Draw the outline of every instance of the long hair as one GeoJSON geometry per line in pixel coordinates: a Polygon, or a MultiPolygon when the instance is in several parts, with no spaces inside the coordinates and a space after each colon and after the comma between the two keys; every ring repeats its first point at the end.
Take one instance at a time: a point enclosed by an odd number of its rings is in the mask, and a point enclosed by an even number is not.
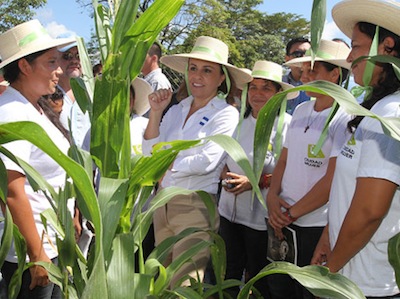
{"type": "Polygon", "coordinates": [[[47,117],[53,124],[64,136],[69,142],[71,145],[71,138],[69,132],[65,129],[60,120],[60,116],[53,110],[49,103],[49,99],[48,98],[52,96],[50,95],[48,96],[44,96],[39,99],[38,104],[42,109],[44,113],[47,117]]]}
{"type": "MultiPolygon", "coordinates": [[[[400,82],[397,77],[395,73],[391,64],[385,63],[375,63],[383,68],[383,76],[380,76],[377,85],[373,86],[373,90],[370,97],[364,101],[361,105],[369,110],[373,107],[372,106],[387,95],[392,94],[400,89],[400,82]]],[[[379,45],[383,42],[385,38],[390,37],[394,39],[395,43],[393,48],[389,48],[385,49],[390,53],[393,53],[395,58],[400,58],[400,37],[392,32],[380,27],[379,30],[379,45]]],[[[372,39],[374,38],[375,33],[376,29],[376,25],[369,23],[363,22],[359,22],[357,25],[360,31],[372,39]]],[[[359,124],[364,117],[365,116],[356,116],[353,120],[349,121],[348,128],[351,132],[358,127],[359,124]]]]}

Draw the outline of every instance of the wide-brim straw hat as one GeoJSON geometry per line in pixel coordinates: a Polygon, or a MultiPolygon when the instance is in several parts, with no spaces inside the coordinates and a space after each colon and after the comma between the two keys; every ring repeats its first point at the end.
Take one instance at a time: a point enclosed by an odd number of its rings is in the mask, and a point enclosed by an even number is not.
{"type": "Polygon", "coordinates": [[[333,7],[332,12],[332,16],[334,21],[341,31],[347,36],[351,38],[353,29],[356,24],[360,22],[365,22],[377,25],[386,29],[400,36],[399,15],[400,17],[400,3],[396,1],[385,0],[346,0],[340,2],[333,7]]]}
{"type": "MultiPolygon", "coordinates": [[[[347,69],[351,69],[351,63],[347,62],[346,60],[351,50],[350,50],[346,44],[342,42],[338,42],[327,40],[321,40],[319,47],[316,53],[314,61],[321,61],[325,62],[347,69]]],[[[311,62],[312,59],[311,54],[311,49],[308,49],[304,57],[295,58],[286,62],[285,65],[289,65],[301,67],[303,62],[311,62]]]]}
{"type": "MultiPolygon", "coordinates": [[[[282,66],[276,63],[268,61],[261,60],[255,62],[254,66],[251,72],[253,79],[263,79],[271,81],[278,83],[281,87],[283,91],[290,89],[295,87],[288,83],[282,81],[283,74],[283,70],[282,66]]],[[[297,90],[296,92],[288,93],[286,98],[289,100],[295,98],[300,94],[297,90]]]]}
{"type": "Polygon", "coordinates": [[[140,116],[144,115],[150,108],[148,97],[153,91],[153,90],[149,83],[143,79],[138,77],[136,77],[131,83],[132,86],[135,92],[135,99],[133,109],[136,114],[140,116]]]}
{"type": "Polygon", "coordinates": [[[31,54],[41,51],[69,44],[76,40],[71,38],[63,39],[56,39],[52,38],[38,20],[32,20],[18,25],[0,35],[0,54],[2,61],[0,64],[0,69],[12,62],[31,54]]]}
{"type": "Polygon", "coordinates": [[[196,41],[190,53],[169,55],[161,57],[160,62],[178,72],[185,73],[188,63],[189,58],[197,59],[216,63],[225,66],[229,74],[233,79],[238,87],[252,80],[251,76],[242,70],[228,63],[229,52],[228,47],[225,43],[218,39],[206,36],[201,36],[196,39],[196,41]]]}

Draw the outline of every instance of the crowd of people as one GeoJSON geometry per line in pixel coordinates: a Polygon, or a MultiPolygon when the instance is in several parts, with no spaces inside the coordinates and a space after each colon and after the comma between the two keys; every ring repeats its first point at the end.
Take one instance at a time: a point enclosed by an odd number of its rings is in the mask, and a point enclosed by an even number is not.
{"type": "MultiPolygon", "coordinates": [[[[176,242],[165,263],[165,267],[200,241],[211,241],[209,230],[218,233],[225,242],[227,262],[225,278],[248,281],[273,261],[286,261],[302,266],[313,264],[327,266],[331,272],[340,272],[358,285],[367,298],[400,298],[400,292],[387,254],[388,240],[400,232],[400,141],[386,135],[377,119],[347,114],[330,95],[310,91],[290,92],[293,87],[315,81],[325,81],[342,87],[351,75],[356,83],[365,89],[361,106],[382,117],[400,117],[400,81],[392,64],[379,61],[369,68],[365,59],[358,59],[372,53],[400,58],[400,26],[397,21],[400,10],[400,3],[388,0],[344,0],[333,6],[332,15],[336,24],[351,41],[351,48],[340,40],[321,40],[318,50],[313,54],[308,38],[296,37],[287,44],[284,66],[289,70],[285,75],[283,65],[261,59],[247,69],[239,68],[228,62],[229,48],[223,41],[209,36],[198,36],[190,52],[162,56],[160,44],[154,43],[148,51],[142,69],[142,76],[133,80],[130,87],[130,122],[132,156],[151,155],[153,146],[159,142],[197,139],[222,134],[234,137],[243,148],[250,162],[254,160],[254,135],[259,112],[276,93],[287,91],[287,110],[278,111],[273,126],[259,182],[262,198],[253,198],[253,187],[241,167],[216,143],[209,141],[179,153],[155,188],[154,193],[171,186],[179,186],[194,192],[187,195],[177,195],[154,213],[153,222],[144,242],[144,256],[148,256],[153,248],[169,237],[176,236],[190,226],[202,229],[176,242]],[[184,75],[178,92],[173,90],[159,63],[184,75]],[[197,189],[208,193],[218,213],[211,219],[206,206],[197,189]],[[240,107],[237,103],[240,94],[246,102],[243,121],[239,118],[240,107]],[[318,152],[313,151],[322,139],[322,146],[318,152]]],[[[0,35],[0,68],[4,77],[0,98],[0,122],[31,121],[42,127],[61,151],[66,153],[72,144],[90,151],[90,122],[88,113],[82,111],[71,87],[70,79],[82,76],[79,52],[74,36],[52,38],[36,19],[20,24],[0,35]]],[[[56,232],[51,225],[43,223],[40,214],[52,206],[44,193],[33,190],[23,169],[1,153],[8,177],[7,205],[15,224],[26,241],[27,261],[57,263],[56,232]]],[[[27,141],[21,140],[4,144],[5,148],[31,165],[56,189],[65,185],[65,171],[41,150],[27,141]]],[[[265,299],[316,298],[309,291],[288,275],[274,274],[263,278],[254,285],[258,293],[265,299]]],[[[49,274],[44,267],[33,265],[24,272],[19,298],[61,298],[60,288],[49,279],[49,274]]],[[[171,288],[190,285],[189,278],[203,281],[209,270],[210,249],[203,249],[175,273],[170,283],[171,288]]],[[[87,254],[93,233],[88,222],[80,214],[79,207],[72,205],[71,210],[78,243],[83,253],[87,254]]],[[[1,269],[4,282],[9,285],[18,266],[16,251],[13,244],[1,269]]],[[[95,80],[101,79],[103,66],[100,62],[92,69],[95,80]]],[[[231,287],[225,291],[234,299],[240,287],[231,287]]],[[[5,215],[5,204],[0,204],[5,215]]]]}

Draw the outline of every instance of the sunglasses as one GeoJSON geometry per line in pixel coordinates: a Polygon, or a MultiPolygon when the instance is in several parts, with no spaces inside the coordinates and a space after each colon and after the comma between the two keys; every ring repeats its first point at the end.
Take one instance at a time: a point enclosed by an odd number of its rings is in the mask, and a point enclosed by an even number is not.
{"type": "Polygon", "coordinates": [[[290,52],[288,56],[297,58],[302,57],[304,57],[306,52],[304,51],[296,50],[298,51],[293,51],[291,54],[290,52]]]}
{"type": "Polygon", "coordinates": [[[78,53],[74,55],[74,54],[67,52],[69,53],[66,53],[62,54],[62,58],[67,61],[70,61],[75,58],[77,60],[81,59],[80,58],[78,53]]]}

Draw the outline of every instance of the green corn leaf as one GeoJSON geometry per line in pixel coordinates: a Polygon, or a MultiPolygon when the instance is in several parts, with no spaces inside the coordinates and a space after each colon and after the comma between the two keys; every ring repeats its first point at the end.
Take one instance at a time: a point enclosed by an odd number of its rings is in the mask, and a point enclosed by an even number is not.
{"type": "Polygon", "coordinates": [[[359,288],[351,281],[342,275],[335,273],[330,273],[328,268],[321,266],[312,265],[312,266],[299,267],[293,264],[285,262],[274,262],[267,266],[263,269],[243,287],[238,296],[238,299],[248,298],[248,293],[255,282],[265,276],[272,274],[288,274],[299,282],[311,292],[315,296],[324,298],[347,299],[360,299],[365,297],[359,288]]]}
{"type": "Polygon", "coordinates": [[[395,272],[395,274],[397,285],[400,285],[400,237],[400,233],[398,233],[389,240],[388,247],[388,253],[389,261],[393,268],[395,272]]]}
{"type": "Polygon", "coordinates": [[[326,17],[326,0],[314,0],[313,3],[312,11],[311,16],[311,49],[312,63],[311,65],[313,66],[315,55],[315,53],[317,53],[322,35],[325,23],[326,17]]]}
{"type": "Polygon", "coordinates": [[[2,238],[1,237],[0,256],[0,267],[2,266],[4,262],[9,250],[11,246],[13,235],[13,228],[14,224],[13,223],[11,214],[8,207],[6,205],[5,209],[5,213],[6,215],[4,220],[2,221],[5,221],[2,238]]]}

